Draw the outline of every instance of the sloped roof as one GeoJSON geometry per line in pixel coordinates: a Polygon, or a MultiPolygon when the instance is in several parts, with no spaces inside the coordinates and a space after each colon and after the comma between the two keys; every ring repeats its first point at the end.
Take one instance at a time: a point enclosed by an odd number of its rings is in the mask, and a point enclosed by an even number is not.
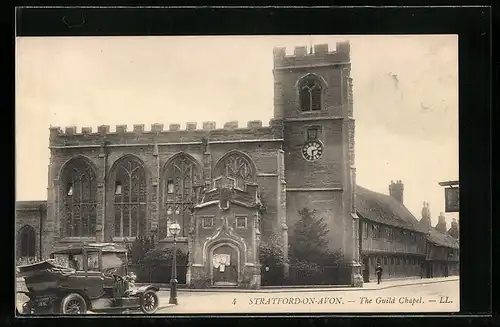
{"type": "Polygon", "coordinates": [[[458,249],[459,247],[459,241],[447,233],[442,233],[438,230],[436,228],[432,227],[427,235],[427,238],[429,242],[439,246],[450,247],[448,248],[458,249]]]}
{"type": "Polygon", "coordinates": [[[16,210],[39,210],[40,208],[41,205],[43,209],[46,209],[47,205],[47,201],[45,200],[41,200],[37,201],[16,201],[16,210]]]}
{"type": "Polygon", "coordinates": [[[356,188],[356,205],[358,214],[368,220],[392,226],[419,232],[424,232],[420,227],[419,222],[405,206],[389,195],[376,192],[357,185],[356,188]]]}

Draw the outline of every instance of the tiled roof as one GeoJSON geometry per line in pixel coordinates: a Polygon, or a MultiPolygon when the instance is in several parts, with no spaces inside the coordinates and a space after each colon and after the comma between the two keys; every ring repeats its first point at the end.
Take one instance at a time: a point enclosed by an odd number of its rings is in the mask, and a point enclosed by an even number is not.
{"type": "Polygon", "coordinates": [[[414,231],[423,232],[419,225],[419,222],[405,206],[392,197],[388,195],[372,191],[361,186],[357,185],[356,190],[356,205],[358,214],[368,220],[392,226],[406,229],[414,231]]]}
{"type": "Polygon", "coordinates": [[[438,230],[435,228],[430,228],[428,235],[427,233],[427,238],[429,242],[439,246],[442,246],[457,249],[459,248],[459,241],[447,233],[442,233],[438,230]]]}
{"type": "Polygon", "coordinates": [[[39,210],[40,206],[42,206],[45,210],[47,206],[47,201],[45,200],[40,200],[38,201],[16,201],[16,210],[39,210]]]}

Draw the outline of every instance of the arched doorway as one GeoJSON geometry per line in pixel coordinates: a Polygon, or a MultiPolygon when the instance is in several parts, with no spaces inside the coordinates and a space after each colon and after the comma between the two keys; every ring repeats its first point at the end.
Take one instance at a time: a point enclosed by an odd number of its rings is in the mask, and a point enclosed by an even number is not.
{"type": "Polygon", "coordinates": [[[36,234],[35,230],[32,226],[26,225],[20,229],[18,236],[19,238],[19,251],[18,256],[26,258],[29,257],[36,257],[36,234]]]}
{"type": "Polygon", "coordinates": [[[212,284],[218,286],[236,286],[238,281],[239,265],[239,250],[235,246],[225,243],[214,246],[211,252],[212,284]]]}

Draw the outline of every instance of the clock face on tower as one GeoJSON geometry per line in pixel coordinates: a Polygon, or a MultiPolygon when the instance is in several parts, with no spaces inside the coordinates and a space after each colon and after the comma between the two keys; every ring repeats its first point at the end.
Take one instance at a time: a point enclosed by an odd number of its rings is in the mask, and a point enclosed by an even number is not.
{"type": "Polygon", "coordinates": [[[305,159],[309,161],[313,161],[317,160],[322,156],[323,150],[323,145],[318,141],[308,141],[302,148],[302,154],[305,159]]]}

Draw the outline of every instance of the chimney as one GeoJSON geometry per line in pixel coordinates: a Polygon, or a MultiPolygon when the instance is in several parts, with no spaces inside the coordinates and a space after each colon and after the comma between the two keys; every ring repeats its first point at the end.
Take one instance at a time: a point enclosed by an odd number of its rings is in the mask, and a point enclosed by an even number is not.
{"type": "Polygon", "coordinates": [[[389,186],[389,193],[391,197],[392,197],[402,204],[403,204],[403,197],[404,189],[404,185],[401,180],[399,180],[395,182],[391,180],[391,184],[389,186]]]}
{"type": "Polygon", "coordinates": [[[438,222],[435,228],[441,232],[443,234],[447,232],[447,224],[445,218],[445,216],[443,212],[441,212],[438,218],[438,222]]]}
{"type": "Polygon", "coordinates": [[[424,201],[423,203],[422,212],[422,216],[420,222],[420,224],[422,228],[425,232],[428,232],[431,228],[431,217],[430,212],[429,203],[424,201]]]}
{"type": "Polygon", "coordinates": [[[451,227],[448,231],[448,232],[453,238],[458,239],[459,237],[459,227],[458,223],[455,218],[453,218],[451,223],[451,227]]]}

